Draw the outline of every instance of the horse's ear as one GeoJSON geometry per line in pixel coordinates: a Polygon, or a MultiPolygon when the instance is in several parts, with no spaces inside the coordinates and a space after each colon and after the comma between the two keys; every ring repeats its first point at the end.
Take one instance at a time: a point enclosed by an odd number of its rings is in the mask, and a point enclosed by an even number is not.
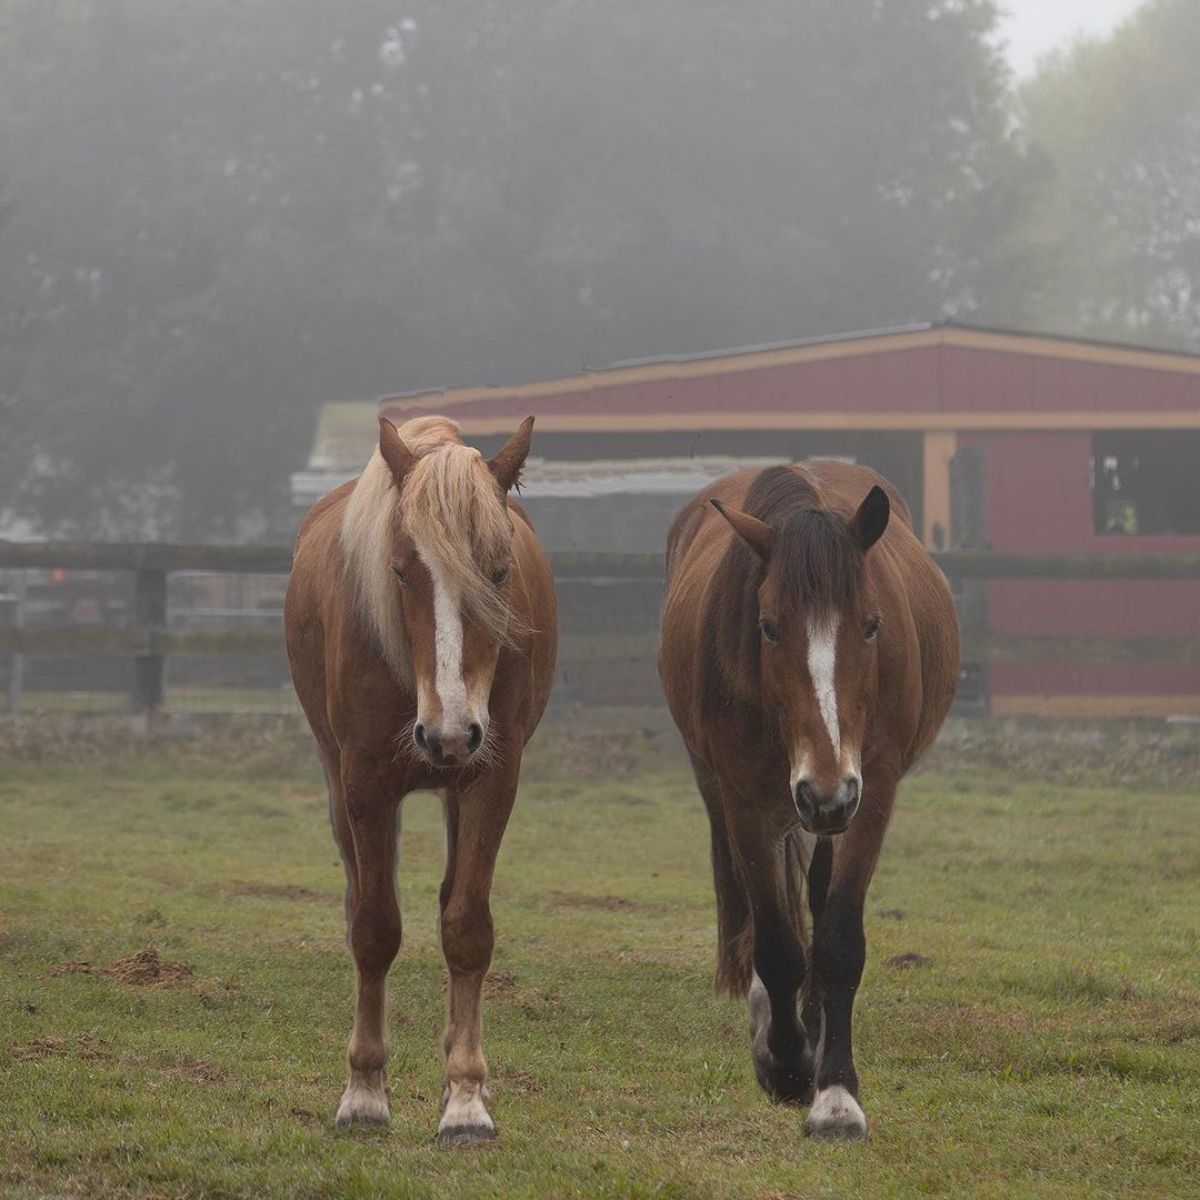
{"type": "Polygon", "coordinates": [[[535,418],[531,415],[524,420],[519,428],[492,459],[488,463],[489,468],[505,492],[519,486],[521,471],[529,452],[532,432],[535,418]]]}
{"type": "Polygon", "coordinates": [[[740,510],[729,508],[716,498],[710,498],[710,504],[730,525],[737,534],[755,553],[764,563],[769,560],[774,544],[775,532],[772,526],[740,510]]]}
{"type": "Polygon", "coordinates": [[[851,522],[852,531],[864,552],[868,551],[882,535],[887,527],[890,515],[890,503],[886,490],[875,484],[863,500],[851,522]]]}
{"type": "Polygon", "coordinates": [[[385,417],[381,417],[379,421],[380,433],[379,447],[382,456],[392,473],[398,488],[402,485],[405,477],[417,460],[415,456],[402,439],[395,425],[385,417]]]}

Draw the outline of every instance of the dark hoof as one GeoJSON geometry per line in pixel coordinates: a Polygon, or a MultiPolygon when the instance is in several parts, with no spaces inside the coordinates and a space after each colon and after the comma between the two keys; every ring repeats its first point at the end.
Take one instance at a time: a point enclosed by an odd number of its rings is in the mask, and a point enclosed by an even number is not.
{"type": "Polygon", "coordinates": [[[773,1058],[765,1060],[756,1057],[754,1061],[757,1080],[761,1088],[774,1103],[794,1105],[806,1105],[812,1102],[814,1092],[813,1075],[811,1064],[802,1064],[795,1068],[779,1064],[773,1058]]]}
{"type": "Polygon", "coordinates": [[[489,1143],[495,1140],[497,1136],[496,1129],[485,1126],[454,1125],[438,1131],[436,1140],[438,1145],[447,1147],[481,1145],[489,1143]]]}

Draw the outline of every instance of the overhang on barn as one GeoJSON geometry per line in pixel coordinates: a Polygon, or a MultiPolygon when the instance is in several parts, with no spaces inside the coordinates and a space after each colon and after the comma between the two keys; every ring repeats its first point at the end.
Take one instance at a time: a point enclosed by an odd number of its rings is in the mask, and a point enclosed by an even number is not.
{"type": "MultiPolygon", "coordinates": [[[[743,464],[835,456],[863,462],[886,474],[908,497],[918,532],[929,547],[1079,554],[1200,551],[1200,357],[1122,345],[953,325],[922,325],[705,355],[630,362],[568,378],[504,387],[477,387],[389,397],[356,409],[355,459],[341,463],[342,478],[354,475],[373,445],[377,413],[399,422],[421,414],[440,413],[460,422],[466,437],[489,453],[531,412],[538,418],[526,496],[540,531],[553,548],[660,550],[673,511],[711,476],[743,464]]],[[[1200,587],[1187,581],[1115,580],[1085,582],[1014,580],[986,584],[991,631],[1000,635],[1151,636],[1200,637],[1200,587]]],[[[1192,663],[997,663],[991,669],[992,708],[996,713],[1200,714],[1200,667],[1192,663]]],[[[332,433],[350,406],[329,406],[327,443],[350,446],[332,433]]],[[[297,475],[312,488],[332,478],[327,454],[317,475],[297,475]]]]}

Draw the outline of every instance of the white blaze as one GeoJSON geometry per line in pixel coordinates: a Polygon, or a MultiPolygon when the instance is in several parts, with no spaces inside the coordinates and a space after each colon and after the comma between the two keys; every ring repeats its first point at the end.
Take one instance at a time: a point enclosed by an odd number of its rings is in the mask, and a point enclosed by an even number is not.
{"type": "Polygon", "coordinates": [[[841,750],[835,679],[837,634],[840,621],[839,614],[831,614],[827,624],[818,624],[810,619],[807,626],[808,646],[808,667],[818,705],[831,742],[835,758],[840,761],[841,750]]]}
{"type": "Polygon", "coordinates": [[[447,726],[452,722],[465,723],[468,715],[466,690],[463,674],[463,626],[459,598],[448,586],[440,565],[434,556],[427,555],[418,547],[419,556],[431,575],[434,596],[435,652],[436,669],[435,686],[442,711],[442,722],[447,726]]]}

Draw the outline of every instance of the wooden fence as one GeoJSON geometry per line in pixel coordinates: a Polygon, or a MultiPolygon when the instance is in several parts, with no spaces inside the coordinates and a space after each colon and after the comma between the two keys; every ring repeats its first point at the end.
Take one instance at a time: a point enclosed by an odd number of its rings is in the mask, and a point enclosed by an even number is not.
{"type": "MultiPolygon", "coordinates": [[[[280,651],[281,628],[172,632],[168,627],[167,579],[172,572],[195,571],[236,574],[287,574],[291,561],[291,547],[0,541],[0,569],[132,572],[135,580],[132,620],[120,626],[73,625],[63,628],[24,627],[0,613],[0,656],[101,655],[133,659],[132,701],[137,710],[153,714],[163,703],[166,660],[171,654],[230,655],[280,651]]],[[[659,554],[555,553],[550,559],[564,604],[560,661],[568,671],[636,663],[642,673],[630,690],[634,696],[653,675],[658,597],[663,563],[659,554]],[[623,589],[634,601],[624,606],[611,602],[623,589]]],[[[960,606],[965,662],[986,671],[986,664],[997,662],[1200,662],[1200,646],[1195,639],[1174,637],[997,636],[987,630],[986,604],[960,606]]],[[[1200,555],[1125,555],[1091,556],[950,552],[933,555],[953,585],[995,579],[1091,579],[1200,580],[1200,555]]]]}

